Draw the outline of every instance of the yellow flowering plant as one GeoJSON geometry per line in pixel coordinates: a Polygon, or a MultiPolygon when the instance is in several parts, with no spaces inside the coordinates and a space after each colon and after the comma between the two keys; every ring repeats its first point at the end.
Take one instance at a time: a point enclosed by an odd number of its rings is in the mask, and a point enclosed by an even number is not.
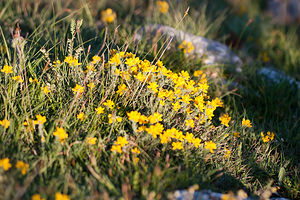
{"type": "MultiPolygon", "coordinates": [[[[230,110],[223,114],[228,107],[217,94],[212,93],[209,84],[213,82],[205,70],[185,70],[184,66],[177,70],[171,70],[160,60],[148,60],[133,53],[109,48],[104,50],[93,56],[91,52],[78,45],[75,35],[79,33],[79,22],[73,22],[66,52],[59,54],[58,49],[53,50],[58,56],[53,57],[45,55],[46,65],[52,66],[46,69],[41,67],[41,76],[28,65],[28,80],[24,77],[24,90],[19,93],[15,91],[16,86],[15,81],[22,82],[18,76],[7,78],[10,68],[6,68],[0,76],[6,78],[4,82],[15,83],[8,86],[9,90],[2,93],[14,100],[1,107],[3,112],[0,123],[1,139],[7,143],[0,147],[5,148],[0,164],[4,179],[15,172],[36,179],[40,186],[33,181],[33,187],[23,198],[42,199],[45,195],[51,199],[79,199],[83,196],[82,190],[93,191],[90,198],[98,198],[99,191],[120,197],[133,194],[133,198],[165,198],[163,191],[181,177],[190,177],[190,171],[204,176],[211,181],[211,175],[205,175],[220,168],[227,172],[232,172],[229,168],[236,164],[243,163],[250,148],[245,143],[260,141],[267,143],[260,147],[270,156],[269,146],[275,137],[273,132],[261,133],[260,137],[255,137],[259,134],[247,134],[256,129],[248,119],[235,121],[236,114],[230,110]],[[25,155],[26,162],[20,161],[19,154],[25,155]],[[19,146],[13,152],[9,146],[19,146]],[[160,179],[166,185],[161,189],[160,179]],[[9,153],[18,151],[17,156],[9,153]],[[48,179],[51,187],[47,189],[48,179]]],[[[102,20],[110,24],[117,18],[112,10],[106,10],[102,20]]],[[[182,43],[182,50],[188,54],[194,49],[189,43],[182,43]]],[[[163,4],[157,6],[165,6],[160,12],[167,13],[169,9],[163,4]]],[[[239,168],[246,173],[250,169],[243,165],[239,168]]],[[[255,155],[262,158],[266,155],[255,155]]]]}

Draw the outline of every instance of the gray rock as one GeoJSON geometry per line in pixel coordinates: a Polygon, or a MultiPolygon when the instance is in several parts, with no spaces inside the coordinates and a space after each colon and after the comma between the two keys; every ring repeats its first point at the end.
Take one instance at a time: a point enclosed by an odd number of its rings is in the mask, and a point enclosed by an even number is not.
{"type": "Polygon", "coordinates": [[[283,81],[285,81],[292,85],[295,85],[300,91],[300,83],[293,78],[287,75],[283,72],[279,70],[272,67],[264,67],[258,71],[258,74],[262,75],[268,79],[269,80],[273,82],[278,84],[283,81]]]}
{"type": "Polygon", "coordinates": [[[180,43],[185,40],[188,44],[190,42],[194,45],[194,50],[190,53],[199,58],[203,59],[204,64],[208,65],[223,64],[237,65],[237,71],[241,71],[242,62],[240,58],[230,50],[227,46],[215,41],[199,36],[194,35],[189,33],[187,33],[181,30],[177,30],[171,27],[163,25],[149,25],[142,28],[137,32],[136,37],[137,40],[141,40],[147,36],[148,33],[150,36],[154,36],[158,34],[164,35],[166,39],[167,38],[172,38],[172,41],[180,43]]]}
{"type": "Polygon", "coordinates": [[[293,22],[297,20],[300,20],[300,1],[298,0],[268,0],[268,7],[269,11],[270,11],[275,23],[284,24],[293,22]]]}
{"type": "MultiPolygon", "coordinates": [[[[224,194],[213,192],[209,190],[196,191],[187,189],[188,190],[179,190],[175,191],[172,195],[169,196],[169,199],[182,200],[221,200],[223,195],[227,195],[228,199],[245,200],[256,200],[256,198],[252,198],[247,196],[247,195],[243,190],[239,190],[236,195],[232,194],[234,193],[224,194]]],[[[270,200],[290,200],[282,197],[271,197],[270,200]]],[[[260,199],[265,199],[261,197],[260,199]]]]}

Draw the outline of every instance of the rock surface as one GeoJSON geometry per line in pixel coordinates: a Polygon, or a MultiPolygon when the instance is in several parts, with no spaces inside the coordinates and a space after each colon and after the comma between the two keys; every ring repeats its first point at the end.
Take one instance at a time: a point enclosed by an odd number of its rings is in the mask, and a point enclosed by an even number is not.
{"type": "Polygon", "coordinates": [[[172,38],[172,41],[180,43],[184,41],[188,43],[190,42],[193,44],[194,48],[190,54],[192,54],[198,58],[203,59],[203,63],[207,65],[222,64],[228,64],[237,66],[237,71],[241,71],[242,62],[240,58],[230,50],[227,46],[220,43],[216,41],[210,40],[206,38],[188,33],[181,30],[177,30],[171,27],[163,25],[149,25],[142,28],[137,32],[136,37],[137,40],[141,40],[149,35],[153,37],[159,34],[163,35],[167,38],[172,38]]]}
{"type": "MultiPolygon", "coordinates": [[[[254,198],[250,198],[243,190],[239,190],[236,195],[232,193],[224,194],[213,192],[209,190],[198,191],[190,190],[177,190],[179,191],[175,191],[174,194],[170,195],[169,198],[170,199],[181,200],[221,200],[225,199],[244,200],[257,200],[254,198]]],[[[282,197],[278,197],[264,198],[263,196],[258,199],[280,200],[289,200],[287,199],[282,197]]]]}
{"type": "Polygon", "coordinates": [[[268,7],[269,11],[270,11],[275,23],[284,24],[292,23],[293,22],[298,21],[300,24],[300,1],[298,0],[268,0],[268,7]]]}
{"type": "Polygon", "coordinates": [[[264,67],[258,71],[258,75],[259,74],[265,77],[269,80],[275,83],[279,84],[280,82],[285,81],[289,83],[291,85],[295,85],[299,91],[300,89],[300,83],[298,82],[293,78],[287,75],[283,72],[279,70],[272,67],[264,67]]]}

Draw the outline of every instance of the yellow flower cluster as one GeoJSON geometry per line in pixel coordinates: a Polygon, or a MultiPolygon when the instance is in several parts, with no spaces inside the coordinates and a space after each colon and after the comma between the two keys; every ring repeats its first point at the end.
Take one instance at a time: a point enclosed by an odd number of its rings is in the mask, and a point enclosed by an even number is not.
{"type": "Polygon", "coordinates": [[[193,42],[188,42],[188,44],[185,40],[178,46],[180,50],[181,48],[185,54],[188,53],[192,53],[190,52],[194,50],[194,47],[192,43],[193,42]]]}
{"type": "Polygon", "coordinates": [[[103,105],[109,107],[107,108],[113,109],[115,105],[113,101],[109,100],[107,100],[107,101],[103,103],[103,105]]]}
{"type": "Polygon", "coordinates": [[[112,23],[116,18],[116,13],[110,8],[107,9],[101,12],[101,20],[104,22],[108,23],[112,23]]]}
{"type": "Polygon", "coordinates": [[[251,121],[247,119],[247,121],[244,117],[242,121],[242,126],[248,127],[251,128],[252,126],[251,122],[249,122],[251,121]]]}
{"type": "Polygon", "coordinates": [[[31,200],[47,200],[45,198],[41,198],[40,194],[34,194],[31,198],[31,200]]]}
{"type": "Polygon", "coordinates": [[[47,94],[51,92],[51,90],[47,87],[49,86],[43,86],[45,87],[41,87],[42,92],[45,94],[47,94]]]}
{"type": "Polygon", "coordinates": [[[34,126],[35,125],[37,124],[41,124],[41,125],[45,123],[46,121],[46,117],[41,115],[36,115],[36,120],[33,121],[34,126]]]}
{"type": "Polygon", "coordinates": [[[29,169],[29,164],[25,163],[22,161],[17,161],[16,166],[16,168],[20,169],[23,176],[24,175],[25,175],[27,171],[28,167],[29,169]]]}
{"type": "Polygon", "coordinates": [[[160,1],[160,0],[156,2],[156,4],[158,8],[159,11],[164,14],[168,12],[169,8],[169,4],[165,1],[160,1]]]}
{"type": "Polygon", "coordinates": [[[119,136],[115,142],[111,149],[112,152],[116,152],[115,151],[119,153],[122,153],[122,147],[124,147],[127,143],[128,145],[128,142],[126,138],[121,136],[119,136]]]}
{"type": "Polygon", "coordinates": [[[205,142],[205,148],[208,149],[211,153],[215,153],[214,152],[213,150],[217,149],[216,144],[214,142],[210,141],[209,142],[205,142]]]}
{"type": "Polygon", "coordinates": [[[5,171],[9,170],[12,166],[10,163],[10,162],[9,158],[3,158],[5,159],[0,159],[0,167],[2,167],[5,171]]]}
{"type": "Polygon", "coordinates": [[[69,64],[71,66],[78,66],[82,64],[83,63],[79,63],[78,61],[79,60],[71,56],[67,56],[64,61],[65,62],[69,64]]]}
{"type": "Polygon", "coordinates": [[[229,115],[227,113],[219,117],[219,120],[222,122],[220,123],[226,126],[229,127],[229,124],[228,124],[231,119],[231,117],[229,117],[229,115]]]}
{"type": "Polygon", "coordinates": [[[85,116],[83,112],[81,112],[77,115],[77,119],[80,119],[82,122],[85,116]]]}
{"type": "Polygon", "coordinates": [[[68,135],[64,129],[59,127],[56,127],[56,130],[53,134],[53,135],[58,137],[60,141],[61,144],[63,144],[68,137],[68,135]]]}
{"type": "MultiPolygon", "coordinates": [[[[68,195],[60,193],[61,192],[57,192],[55,195],[55,200],[70,200],[70,197],[68,195]]],[[[34,194],[31,198],[31,200],[46,200],[45,198],[41,198],[40,194],[34,194]]]]}
{"type": "Polygon", "coordinates": [[[265,136],[263,132],[261,132],[262,139],[264,143],[271,141],[274,139],[274,133],[273,132],[269,132],[269,130],[265,136]]]}
{"type": "MultiPolygon", "coordinates": [[[[29,167],[29,164],[25,163],[22,161],[17,161],[16,165],[14,166],[18,169],[21,170],[22,175],[25,175],[29,167]]],[[[0,159],[0,167],[2,167],[5,171],[9,170],[12,166],[10,162],[9,158],[3,158],[5,159],[0,159]]]]}
{"type": "Polygon", "coordinates": [[[0,121],[0,125],[7,129],[9,127],[10,123],[10,121],[6,119],[4,119],[0,121]]]}
{"type": "MultiPolygon", "coordinates": [[[[215,109],[223,106],[223,102],[218,98],[210,100],[207,95],[208,87],[206,76],[202,71],[196,71],[194,74],[198,81],[191,79],[189,73],[185,71],[175,73],[165,67],[161,61],[159,61],[154,65],[147,60],[141,60],[132,53],[118,52],[113,49],[113,53],[108,62],[115,75],[119,76],[121,80],[126,79],[126,83],[145,86],[143,89],[150,91],[152,95],[156,96],[161,106],[167,106],[175,112],[186,113],[185,126],[187,129],[192,128],[200,124],[206,123],[211,124],[215,109]],[[118,67],[123,63],[122,67],[118,67]]],[[[127,112],[128,119],[133,122],[142,125],[137,128],[137,132],[146,132],[154,138],[159,138],[162,144],[172,142],[173,149],[183,149],[184,141],[192,144],[197,148],[199,147],[202,140],[196,137],[191,133],[184,134],[183,132],[173,128],[165,130],[164,125],[160,122],[164,120],[162,114],[156,112],[149,116],[146,116],[137,111],[127,112]]],[[[129,89],[127,87],[123,82],[118,88],[117,93],[122,94],[129,89]]],[[[223,124],[228,125],[230,118],[227,114],[220,118],[223,124]]],[[[211,140],[206,146],[212,153],[215,148],[216,149],[211,140]]],[[[120,145],[114,145],[112,148],[113,151],[122,152],[120,145]]],[[[99,113],[103,113],[103,109],[101,109],[99,113]]],[[[108,106],[107,103],[103,105],[108,106]]],[[[98,107],[96,111],[98,112],[98,107]]]]}
{"type": "Polygon", "coordinates": [[[84,87],[78,84],[76,84],[76,85],[72,90],[74,94],[80,94],[84,92],[84,87]]]}
{"type": "Polygon", "coordinates": [[[108,123],[111,124],[115,122],[115,121],[120,122],[122,121],[122,118],[121,117],[110,114],[108,114],[108,119],[109,119],[108,123]]]}
{"type": "Polygon", "coordinates": [[[6,74],[13,73],[12,68],[11,66],[6,65],[1,69],[1,73],[2,72],[6,74]]]}
{"type": "Polygon", "coordinates": [[[64,194],[58,192],[58,193],[55,194],[55,200],[70,200],[70,197],[68,195],[64,194]]]}
{"type": "Polygon", "coordinates": [[[15,76],[11,78],[17,82],[23,83],[21,82],[23,82],[23,78],[22,80],[21,76],[17,75],[19,76],[15,76]]]}
{"type": "Polygon", "coordinates": [[[88,137],[86,140],[87,143],[93,145],[95,145],[97,140],[97,138],[93,137],[88,137]]]}

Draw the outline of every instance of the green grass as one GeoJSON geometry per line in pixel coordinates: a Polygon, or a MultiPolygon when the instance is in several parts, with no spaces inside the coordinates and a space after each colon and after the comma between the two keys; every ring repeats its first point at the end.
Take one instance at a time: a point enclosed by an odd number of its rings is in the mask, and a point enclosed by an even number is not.
{"type": "MultiPolygon", "coordinates": [[[[201,189],[210,189],[221,192],[244,190],[250,195],[256,197],[274,187],[280,186],[278,191],[282,196],[294,199],[299,198],[300,182],[299,171],[300,165],[299,139],[300,125],[299,114],[300,110],[298,90],[283,82],[277,85],[271,84],[255,73],[263,65],[262,56],[266,52],[270,59],[267,64],[272,64],[299,79],[299,71],[298,66],[300,57],[297,50],[299,43],[296,38],[297,28],[271,26],[261,11],[264,6],[261,1],[254,1],[244,14],[235,13],[225,1],[218,0],[213,3],[202,1],[200,5],[195,1],[179,4],[170,4],[169,13],[163,14],[157,11],[155,1],[80,1],[45,1],[20,3],[13,0],[0,3],[1,47],[0,69],[6,64],[13,67],[13,74],[0,73],[0,120],[9,119],[10,125],[7,129],[0,125],[0,159],[9,158],[12,167],[6,171],[0,167],[0,191],[3,199],[30,199],[33,194],[39,194],[46,199],[54,199],[57,192],[69,195],[70,199],[98,199],[107,197],[129,199],[164,199],[171,193],[178,189],[185,189],[195,184],[201,189]],[[200,79],[191,75],[197,70],[203,70],[207,77],[209,99],[221,98],[225,105],[214,111],[214,117],[201,125],[197,119],[194,129],[186,127],[184,120],[190,119],[186,112],[188,105],[183,103],[182,109],[177,112],[173,110],[172,102],[167,102],[164,108],[159,105],[159,98],[147,87],[148,83],[141,83],[132,76],[128,79],[113,74],[116,68],[130,70],[123,60],[121,65],[107,64],[112,57],[111,49],[135,53],[141,59],[147,59],[155,65],[159,57],[168,69],[178,73],[185,69],[196,82],[200,79]],[[165,51],[163,39],[154,38],[151,44],[142,40],[138,45],[133,40],[135,31],[147,23],[157,23],[170,25],[188,32],[231,44],[236,52],[240,52],[242,59],[251,56],[253,61],[245,62],[242,73],[237,74],[225,66],[203,66],[201,60],[186,56],[176,45],[165,51]],[[197,148],[185,141],[182,150],[172,150],[172,144],[161,144],[159,138],[154,138],[146,132],[138,133],[136,130],[140,125],[129,120],[127,113],[136,110],[147,116],[157,112],[163,115],[164,130],[172,128],[191,133],[202,140],[200,147],[197,148]],[[117,19],[111,24],[101,23],[101,12],[110,6],[117,14],[117,19]],[[121,154],[110,151],[119,136],[125,136],[129,142],[121,154]],[[95,65],[96,72],[85,73],[86,68],[95,54],[106,60],[95,65]],[[28,119],[35,120],[39,114],[47,118],[45,125],[26,126],[22,123],[28,119]],[[114,110],[106,108],[103,114],[98,115],[94,109],[102,105],[108,98],[116,104],[114,110]],[[57,128],[62,127],[69,136],[63,144],[53,135],[57,128]],[[63,60],[70,55],[77,57],[82,64],[77,67],[71,67],[63,60]],[[262,142],[261,132],[271,131],[275,133],[274,140],[266,143],[262,142]],[[221,125],[218,117],[225,113],[232,117],[228,127],[221,125]],[[30,165],[24,176],[15,165],[19,160],[30,165]],[[84,86],[86,90],[81,96],[74,94],[72,90],[77,84],[84,86]],[[218,146],[214,153],[209,152],[204,143],[212,140],[218,146]],[[252,128],[242,127],[241,122],[244,117],[254,123],[252,128]],[[122,122],[109,123],[109,114],[122,117],[122,122]],[[124,83],[128,90],[122,95],[117,94],[118,86],[124,83]],[[22,38],[13,38],[13,33],[19,23],[22,38]],[[233,90],[228,86],[231,81],[239,83],[243,88],[233,90]],[[250,17],[262,18],[248,26],[244,26],[250,17]],[[11,78],[19,74],[25,82],[19,84],[11,78]],[[96,145],[91,145],[86,142],[89,137],[97,138],[96,145]],[[266,30],[280,33],[279,39],[274,35],[266,35],[266,30]],[[141,154],[136,155],[129,150],[137,146],[141,154]],[[82,121],[76,117],[81,111],[86,115],[82,121]],[[87,86],[91,81],[97,86],[91,91],[87,86]],[[52,91],[47,94],[42,91],[45,85],[52,91]],[[60,60],[63,64],[52,66],[55,60],[60,60]],[[80,28],[76,19],[84,19],[80,28]],[[39,84],[28,81],[37,77],[39,84]],[[240,137],[233,136],[233,132],[240,132],[240,137]],[[227,150],[231,151],[229,158],[225,158],[227,150]],[[189,15],[183,16],[189,5],[189,15]],[[18,40],[26,42],[24,48],[18,40]],[[224,77],[229,81],[226,85],[223,81],[224,77]],[[255,40],[246,40],[252,35],[255,40]],[[242,46],[233,44],[243,42],[242,46]],[[238,39],[232,36],[233,31],[238,39]],[[44,135],[45,141],[40,140],[44,135]],[[137,156],[139,161],[135,162],[137,156]],[[288,38],[287,43],[283,43],[288,38]]],[[[156,81],[165,89],[171,89],[175,86],[167,77],[153,74],[151,81],[156,81]]],[[[192,117],[201,112],[192,106],[192,117]]]]}

